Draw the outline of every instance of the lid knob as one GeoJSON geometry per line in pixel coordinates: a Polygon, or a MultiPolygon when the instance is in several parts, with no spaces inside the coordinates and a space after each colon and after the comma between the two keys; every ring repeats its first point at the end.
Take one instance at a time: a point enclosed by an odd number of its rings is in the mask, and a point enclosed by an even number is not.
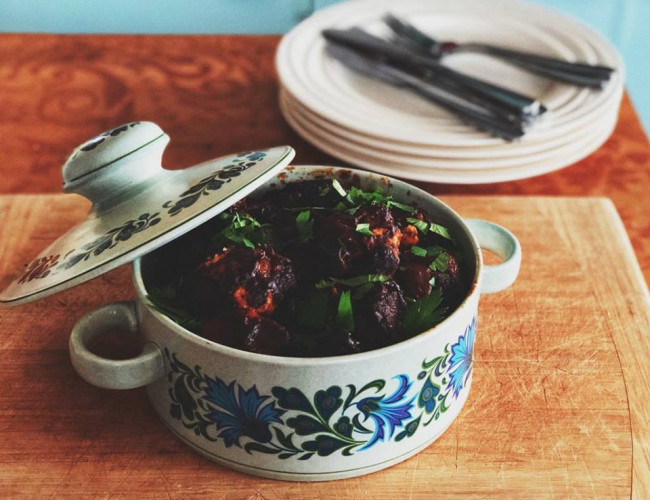
{"type": "Polygon", "coordinates": [[[75,149],[64,165],[62,171],[64,191],[81,194],[96,204],[114,197],[117,192],[137,184],[161,171],[161,158],[169,138],[159,126],[151,122],[132,122],[107,131],[87,141],[75,149]]]}

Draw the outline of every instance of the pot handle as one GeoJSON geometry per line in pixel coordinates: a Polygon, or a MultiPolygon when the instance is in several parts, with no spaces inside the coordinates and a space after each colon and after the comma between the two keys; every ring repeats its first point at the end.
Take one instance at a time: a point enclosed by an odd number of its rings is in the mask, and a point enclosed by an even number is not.
{"type": "Polygon", "coordinates": [[[492,293],[501,291],[512,285],[517,278],[520,268],[522,256],[521,246],[518,240],[511,232],[499,225],[479,219],[465,219],[465,222],[479,243],[480,247],[494,252],[503,259],[502,263],[495,265],[484,265],[482,283],[480,289],[481,293],[492,293]]]}
{"type": "Polygon", "coordinates": [[[130,359],[116,360],[103,357],[91,352],[87,346],[96,338],[115,329],[125,330],[136,336],[139,331],[134,302],[116,302],[102,307],[88,314],[78,321],[73,328],[69,341],[69,353],[73,367],[82,378],[91,384],[102,388],[115,389],[128,389],[140,387],[148,384],[161,377],[165,374],[164,359],[161,351],[157,345],[151,342],[145,343],[140,354],[130,359]]]}

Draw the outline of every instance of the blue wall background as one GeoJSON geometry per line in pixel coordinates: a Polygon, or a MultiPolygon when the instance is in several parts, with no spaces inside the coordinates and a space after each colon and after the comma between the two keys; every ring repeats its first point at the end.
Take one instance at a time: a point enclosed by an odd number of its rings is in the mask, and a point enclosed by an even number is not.
{"type": "MultiPolygon", "coordinates": [[[[314,11],[342,0],[116,0],[108,2],[81,0],[0,0],[0,32],[108,33],[284,33],[314,11]]],[[[574,16],[594,28],[616,45],[623,55],[627,68],[627,86],[646,131],[650,130],[650,59],[650,0],[529,0],[546,5],[574,16]]]]}

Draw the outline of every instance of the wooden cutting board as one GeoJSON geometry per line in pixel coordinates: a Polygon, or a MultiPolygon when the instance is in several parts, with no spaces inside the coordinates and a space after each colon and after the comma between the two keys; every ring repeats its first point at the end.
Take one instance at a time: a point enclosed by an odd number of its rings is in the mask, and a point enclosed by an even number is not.
{"type": "MultiPolygon", "coordinates": [[[[128,266],[79,287],[26,306],[0,310],[0,497],[38,497],[241,498],[297,498],[349,497],[374,499],[501,496],[511,498],[627,497],[650,498],[650,298],[622,224],[612,204],[604,198],[448,197],[443,198],[464,216],[486,218],[510,228],[521,240],[524,256],[520,277],[509,291],[482,297],[474,379],[469,401],[458,419],[438,441],[415,457],[389,469],[363,477],[329,483],[290,483],[255,478],[226,470],[199,457],[169,433],[150,408],[143,391],[107,391],[90,386],[76,376],[67,358],[67,339],[72,326],[83,314],[105,303],[133,297],[128,266]]],[[[89,206],[80,198],[64,195],[0,196],[0,275],[4,284],[47,243],[84,216],[89,206]]]]}

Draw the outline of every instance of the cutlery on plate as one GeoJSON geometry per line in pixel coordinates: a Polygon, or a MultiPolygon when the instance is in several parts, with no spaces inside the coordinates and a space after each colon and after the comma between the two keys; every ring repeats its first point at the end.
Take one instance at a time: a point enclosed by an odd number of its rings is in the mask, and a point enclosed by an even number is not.
{"type": "Polygon", "coordinates": [[[428,55],[439,59],[447,55],[460,52],[471,52],[487,54],[501,59],[535,73],[551,78],[576,85],[600,88],[608,81],[615,69],[605,66],[576,63],[520,51],[507,49],[490,44],[478,43],[458,43],[451,41],[439,41],[433,38],[408,22],[391,14],[386,14],[383,18],[384,22],[394,33],[396,39],[409,43],[428,55]]]}
{"type": "Polygon", "coordinates": [[[488,111],[449,92],[393,66],[362,54],[336,42],[331,42],[326,46],[329,55],[351,69],[358,72],[396,86],[407,88],[452,112],[468,123],[480,129],[509,141],[521,138],[525,132],[520,122],[513,122],[494,115],[488,111]]]}
{"type": "Polygon", "coordinates": [[[421,54],[409,49],[382,39],[357,28],[348,30],[326,29],[321,33],[327,40],[338,43],[370,55],[381,57],[395,66],[426,72],[435,79],[444,79],[448,82],[472,91],[483,98],[510,111],[520,117],[530,116],[534,117],[543,114],[547,109],[537,100],[521,94],[486,82],[469,76],[442,65],[437,58],[427,54],[421,54]]]}

